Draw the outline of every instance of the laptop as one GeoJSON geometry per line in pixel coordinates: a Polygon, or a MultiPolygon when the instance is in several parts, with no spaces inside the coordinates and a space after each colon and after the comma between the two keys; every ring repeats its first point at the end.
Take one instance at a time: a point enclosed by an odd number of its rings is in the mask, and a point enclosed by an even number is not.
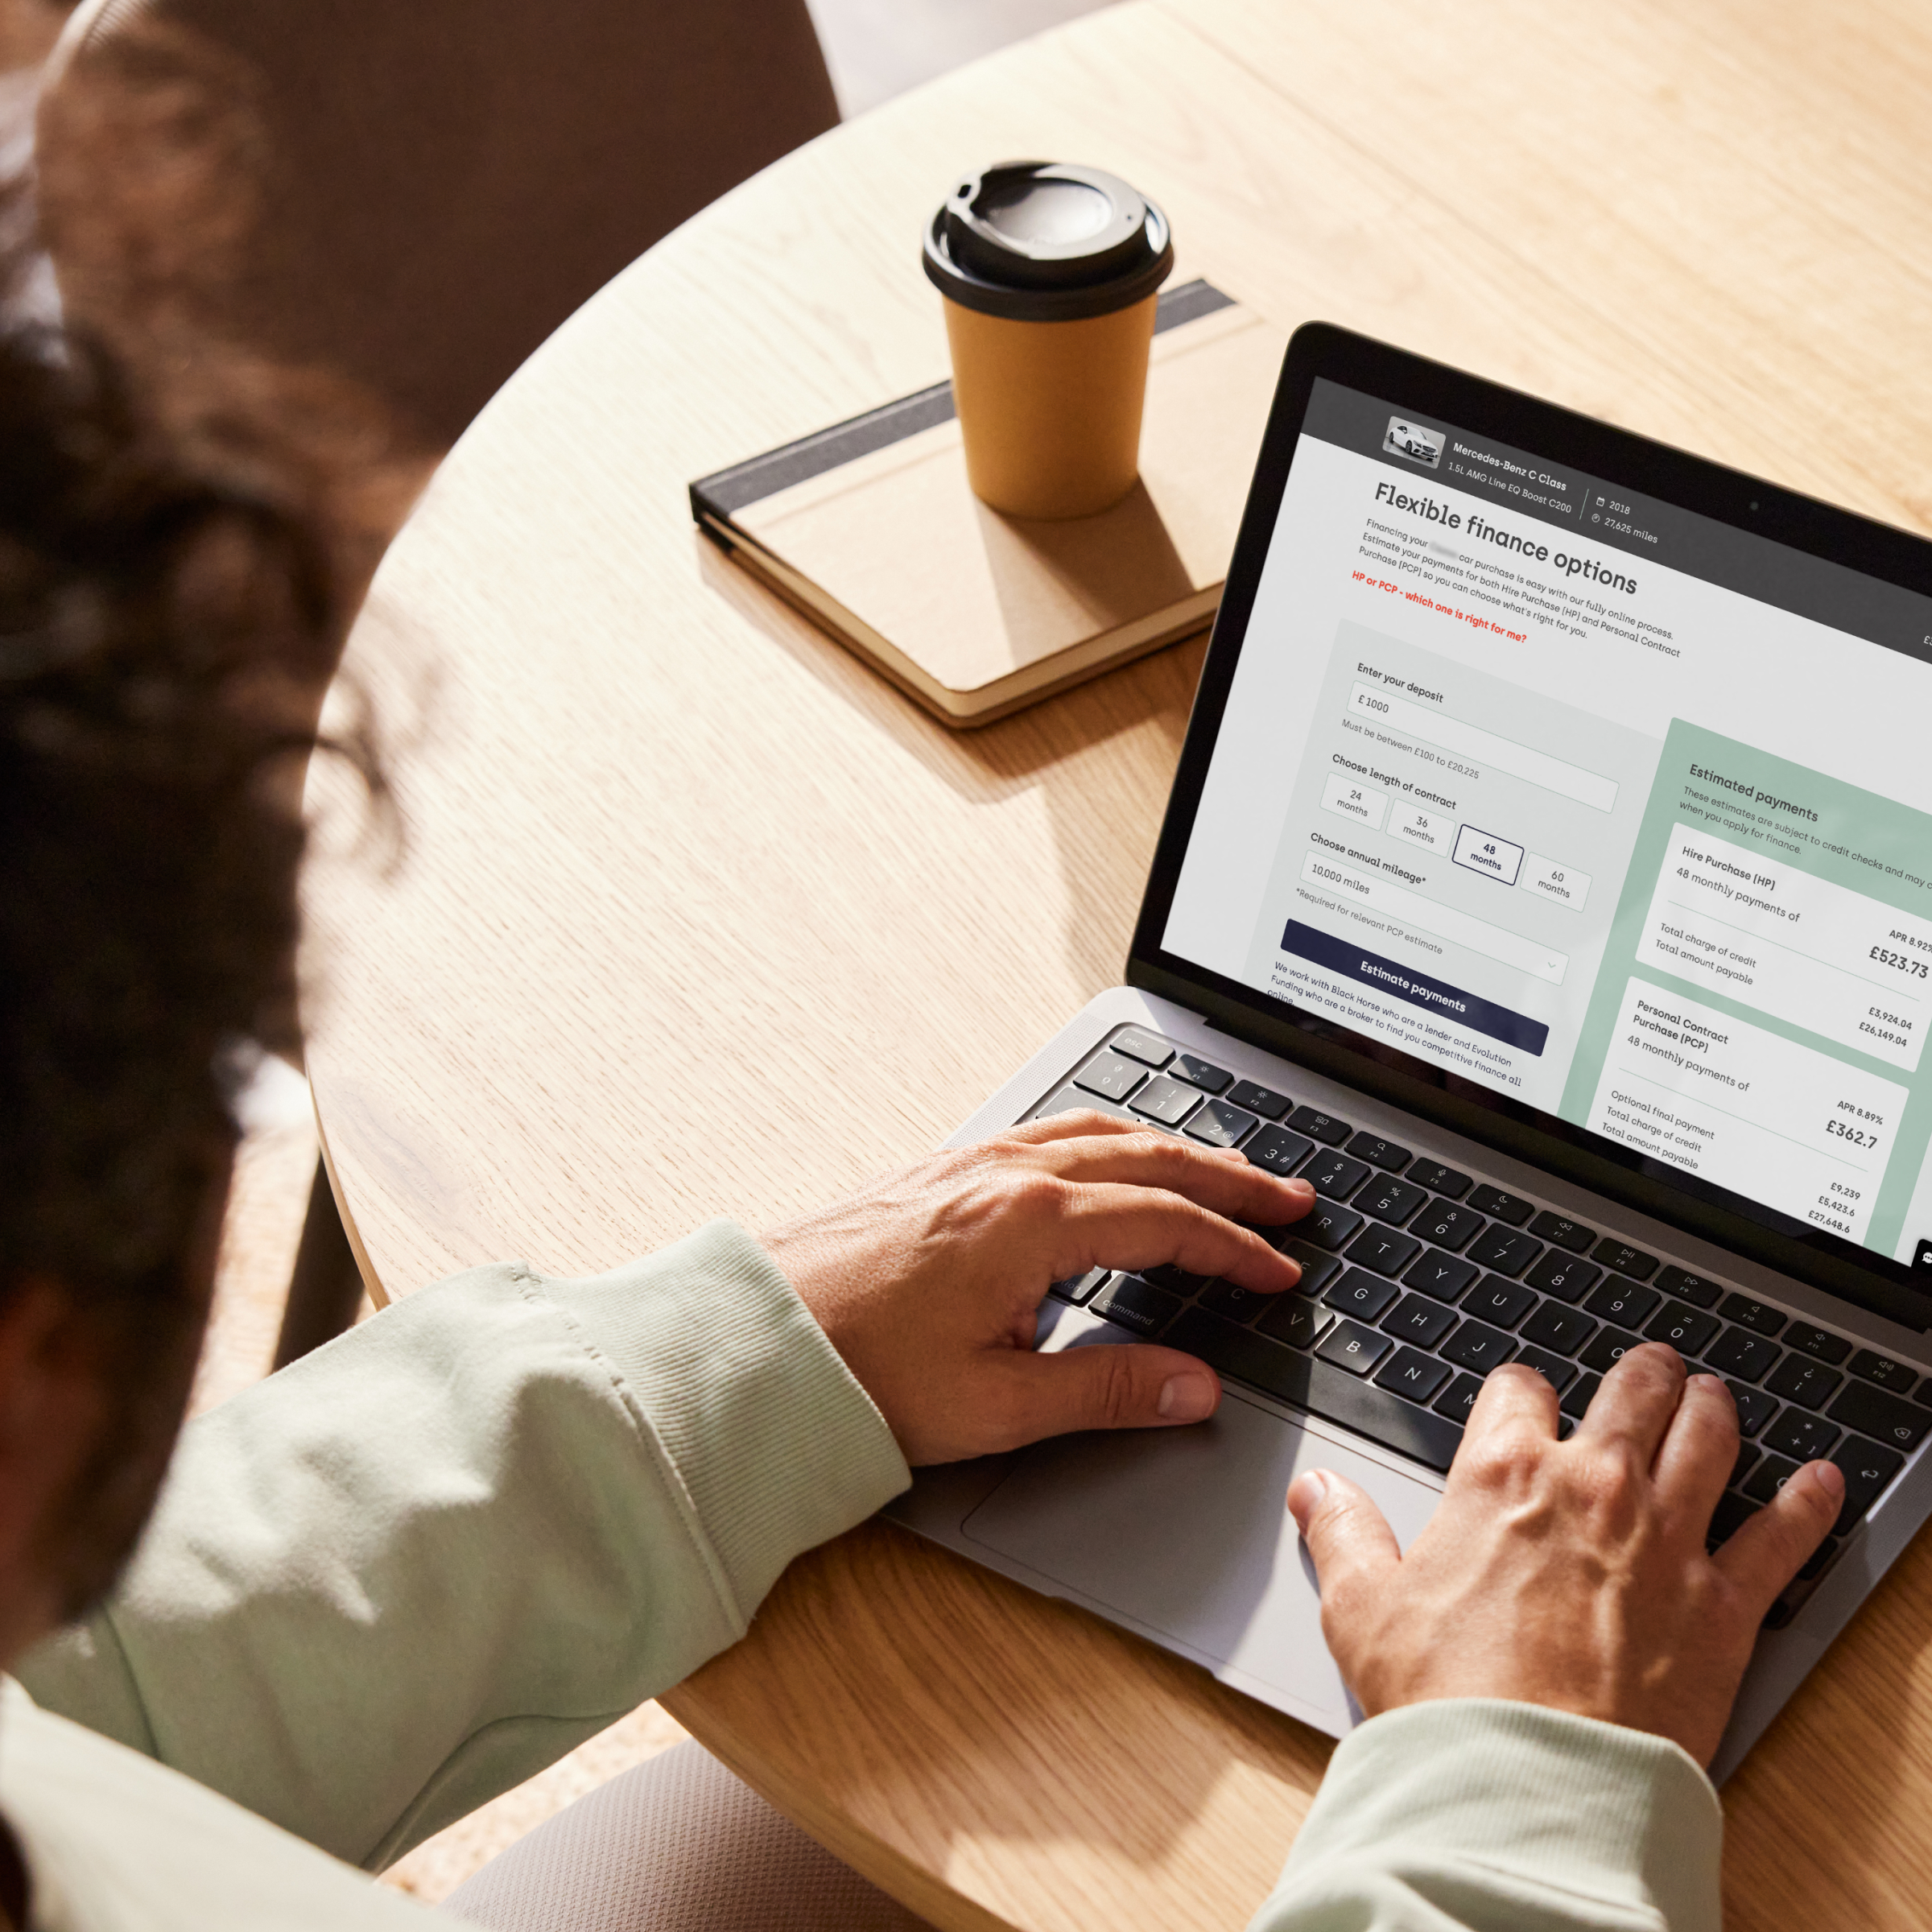
{"type": "Polygon", "coordinates": [[[1308,324],[1289,347],[1125,970],[959,1129],[955,1145],[1076,1106],[1157,1127],[1313,1183],[1315,1210],[1269,1236],[1302,1264],[1300,1291],[1269,1298],[1163,1268],[1056,1283],[1038,1323],[1043,1350],[1155,1339],[1209,1362],[1227,1391],[1216,1419],[1190,1430],[1075,1437],[921,1475],[891,1515],[973,1562],[1113,1621],[1315,1728],[1339,1736],[1360,1718],[1322,1641],[1315,1579],[1282,1500],[1298,1470],[1337,1468],[1374,1496],[1405,1545],[1428,1522],[1484,1375],[1505,1360],[1528,1362],[1558,1387],[1567,1430],[1624,1350],[1654,1337],[1732,1387],[1745,1440],[1711,1530],[1721,1542],[1809,1457],[1835,1458],[1848,1485],[1835,1532],[1769,1615],[1714,1771],[1733,1769],[1932,1510],[1932,544],[1334,326],[1308,324]]]}

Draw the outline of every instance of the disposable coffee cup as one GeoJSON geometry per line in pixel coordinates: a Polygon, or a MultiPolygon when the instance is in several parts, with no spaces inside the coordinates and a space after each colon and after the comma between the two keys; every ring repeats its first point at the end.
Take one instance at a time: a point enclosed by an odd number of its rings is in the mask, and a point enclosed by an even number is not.
{"type": "Polygon", "coordinates": [[[1063,163],[1013,161],[964,178],[931,219],[923,242],[924,270],[943,296],[956,400],[971,489],[992,508],[1015,517],[1063,520],[1096,514],[1117,503],[1133,488],[1157,294],[1174,259],[1169,226],[1160,208],[1122,180],[1094,168],[1063,163]]]}

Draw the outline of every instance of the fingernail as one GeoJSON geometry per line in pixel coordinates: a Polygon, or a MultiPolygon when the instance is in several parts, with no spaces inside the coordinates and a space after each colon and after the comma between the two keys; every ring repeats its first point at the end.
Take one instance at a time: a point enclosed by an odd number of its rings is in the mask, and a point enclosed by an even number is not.
{"type": "Polygon", "coordinates": [[[1312,1201],[1315,1195],[1315,1190],[1311,1183],[1307,1180],[1297,1179],[1286,1183],[1289,1187],[1312,1201]]]}
{"type": "Polygon", "coordinates": [[[1823,1461],[1814,1465],[1817,1479],[1832,1500],[1842,1503],[1845,1490],[1845,1475],[1835,1463],[1823,1461]]]}
{"type": "Polygon", "coordinates": [[[1196,1374],[1180,1374],[1165,1381],[1158,1399],[1158,1413],[1165,1420],[1183,1424],[1205,1419],[1216,1408],[1217,1393],[1215,1385],[1208,1377],[1196,1374]]]}
{"type": "Polygon", "coordinates": [[[1299,1529],[1305,1530],[1309,1520],[1321,1506],[1328,1491],[1325,1476],[1321,1472],[1311,1472],[1299,1477],[1291,1486],[1287,1496],[1288,1507],[1299,1529]]]}

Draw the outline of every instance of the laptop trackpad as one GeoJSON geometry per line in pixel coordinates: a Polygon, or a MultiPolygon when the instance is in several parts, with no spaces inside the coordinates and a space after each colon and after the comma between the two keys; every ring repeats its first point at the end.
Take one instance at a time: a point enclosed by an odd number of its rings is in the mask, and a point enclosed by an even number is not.
{"type": "Polygon", "coordinates": [[[1323,1467],[1352,1478],[1378,1501],[1405,1549],[1434,1513],[1439,1491],[1228,1393],[1215,1418],[1205,1424],[1178,1430],[1082,1435],[1042,1444],[1023,1454],[1013,1472],[963,1523],[963,1536],[1050,1579],[1105,1616],[1170,1640],[1200,1660],[1259,1679],[1343,1730],[1354,1721],[1344,1687],[1322,1641],[1315,1573],[1283,1502],[1286,1488],[1301,1470],[1323,1467]]]}

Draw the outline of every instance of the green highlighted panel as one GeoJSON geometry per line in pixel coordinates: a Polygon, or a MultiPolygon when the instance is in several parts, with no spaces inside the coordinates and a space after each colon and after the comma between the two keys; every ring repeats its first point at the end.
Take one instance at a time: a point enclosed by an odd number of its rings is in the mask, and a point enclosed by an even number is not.
{"type": "Polygon", "coordinates": [[[1904,1261],[1932,1230],[1932,1183],[1922,1174],[1932,1131],[1932,1077],[1922,1047],[1932,1025],[1932,816],[1680,720],[1674,720],[1649,795],[1560,1108],[1563,1116],[1672,1165],[1904,1261]]]}

